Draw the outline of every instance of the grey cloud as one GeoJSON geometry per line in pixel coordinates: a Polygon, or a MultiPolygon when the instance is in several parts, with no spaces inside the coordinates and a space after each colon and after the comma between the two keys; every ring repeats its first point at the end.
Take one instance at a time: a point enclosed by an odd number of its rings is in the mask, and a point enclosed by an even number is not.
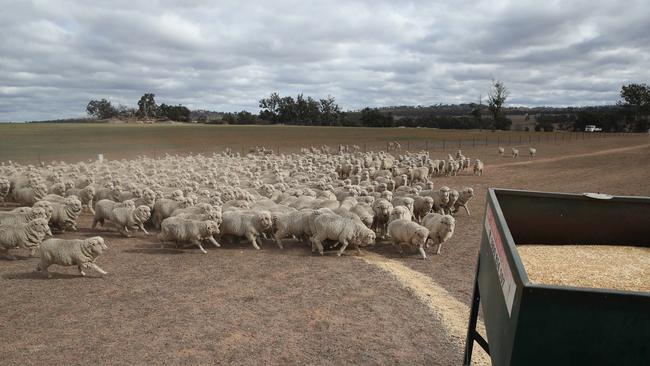
{"type": "Polygon", "coordinates": [[[459,1],[455,2],[421,1],[310,2],[292,1],[177,1],[169,0],[85,2],[80,1],[34,2],[9,0],[0,15],[0,121],[71,117],[83,115],[88,99],[107,98],[116,103],[134,105],[142,92],[155,92],[159,103],[181,103],[193,108],[233,111],[245,109],[257,112],[257,101],[275,90],[285,95],[335,96],[342,108],[357,109],[369,106],[472,102],[485,95],[492,79],[502,79],[511,91],[510,103],[525,105],[574,105],[615,103],[621,84],[650,81],[650,26],[645,18],[650,11],[650,3],[644,0],[629,1],[624,4],[607,1],[544,2],[532,1],[459,1]]]}

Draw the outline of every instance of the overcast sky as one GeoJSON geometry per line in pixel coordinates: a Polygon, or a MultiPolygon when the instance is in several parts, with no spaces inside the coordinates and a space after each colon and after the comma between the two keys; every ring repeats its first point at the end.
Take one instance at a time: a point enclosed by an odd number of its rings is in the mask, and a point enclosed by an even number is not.
{"type": "Polygon", "coordinates": [[[343,109],[377,106],[475,102],[486,93],[492,79],[502,80],[512,93],[508,105],[579,105],[616,103],[621,85],[633,82],[650,82],[650,1],[498,1],[335,1],[219,1],[215,0],[159,1],[57,1],[0,0],[0,121],[18,121],[83,116],[88,100],[106,98],[113,102],[133,106],[144,92],[154,92],[158,103],[183,104],[193,109],[258,112],[257,100],[276,90],[282,95],[334,96],[343,109]]]}

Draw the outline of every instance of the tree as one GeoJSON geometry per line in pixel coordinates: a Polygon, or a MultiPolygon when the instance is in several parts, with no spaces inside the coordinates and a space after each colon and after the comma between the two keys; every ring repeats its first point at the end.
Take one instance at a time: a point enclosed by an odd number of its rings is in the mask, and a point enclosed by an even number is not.
{"type": "Polygon", "coordinates": [[[648,130],[648,114],[650,114],[650,86],[643,84],[634,84],[623,85],[621,89],[620,95],[623,100],[618,102],[618,103],[628,115],[631,115],[632,125],[630,129],[639,132],[648,130]]]}
{"type": "Polygon", "coordinates": [[[324,125],[330,126],[334,124],[338,121],[340,110],[338,104],[335,103],[335,98],[329,95],[324,99],[320,99],[320,110],[321,124],[324,125]]]}
{"type": "Polygon", "coordinates": [[[88,104],[86,108],[88,115],[95,117],[99,119],[105,119],[115,117],[118,115],[117,109],[112,106],[111,102],[105,99],[99,100],[91,100],[88,104]]]}
{"type": "Polygon", "coordinates": [[[501,81],[494,81],[488,93],[488,108],[492,114],[493,118],[493,129],[505,129],[510,127],[506,121],[510,121],[505,118],[500,118],[501,110],[509,96],[509,91],[501,81]]]}
{"type": "Polygon", "coordinates": [[[280,98],[277,92],[273,92],[268,98],[264,98],[259,101],[259,107],[263,109],[259,113],[261,119],[274,123],[278,123],[278,110],[280,102],[280,98]]]}
{"type": "Polygon", "coordinates": [[[237,115],[237,124],[248,124],[246,125],[252,124],[256,124],[257,120],[256,116],[247,111],[240,111],[237,115]]]}
{"type": "Polygon", "coordinates": [[[142,118],[146,118],[155,117],[158,115],[158,108],[154,98],[156,94],[150,93],[145,93],[138,102],[138,116],[142,118]]]}
{"type": "Polygon", "coordinates": [[[175,106],[167,105],[163,103],[158,109],[158,115],[161,117],[166,117],[171,120],[175,121],[184,122],[190,122],[190,117],[191,111],[186,107],[181,105],[175,106]]]}
{"type": "Polygon", "coordinates": [[[380,112],[377,108],[372,108],[365,107],[361,112],[361,118],[360,116],[361,124],[365,127],[392,127],[393,123],[393,118],[392,113],[384,114],[380,112]]]}

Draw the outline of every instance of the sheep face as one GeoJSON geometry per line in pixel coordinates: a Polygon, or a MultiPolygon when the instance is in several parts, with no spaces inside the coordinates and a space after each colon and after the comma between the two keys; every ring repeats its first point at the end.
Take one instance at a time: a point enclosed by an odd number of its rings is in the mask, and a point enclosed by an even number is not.
{"type": "Polygon", "coordinates": [[[267,212],[259,212],[256,217],[259,227],[263,230],[267,230],[272,227],[273,223],[273,221],[271,215],[267,212]]]}
{"type": "Polygon", "coordinates": [[[49,236],[53,236],[53,235],[49,227],[48,222],[46,219],[35,219],[37,220],[33,220],[28,223],[29,228],[36,232],[45,234],[49,236]]]}
{"type": "Polygon", "coordinates": [[[219,227],[219,225],[217,222],[213,221],[206,221],[206,230],[210,236],[221,233],[220,232],[219,227]]]}
{"type": "Polygon", "coordinates": [[[151,210],[149,206],[142,205],[138,207],[137,208],[134,213],[135,218],[140,222],[145,222],[150,218],[151,214],[151,210]]]}
{"type": "Polygon", "coordinates": [[[427,240],[429,236],[429,230],[424,227],[421,227],[416,230],[413,236],[412,243],[412,244],[417,246],[422,247],[425,245],[427,240]]]}

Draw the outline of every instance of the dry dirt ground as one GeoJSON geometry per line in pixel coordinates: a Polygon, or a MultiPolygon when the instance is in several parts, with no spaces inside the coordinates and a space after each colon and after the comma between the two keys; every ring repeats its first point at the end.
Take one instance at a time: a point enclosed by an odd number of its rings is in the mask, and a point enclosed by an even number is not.
{"type": "MultiPolygon", "coordinates": [[[[202,256],[196,249],[159,249],[157,240],[139,233],[132,239],[118,237],[111,227],[102,232],[111,248],[96,262],[109,273],[106,277],[79,277],[74,268],[52,266],[53,280],[32,272],[39,259],[26,257],[28,252],[15,251],[21,258],[15,261],[0,260],[1,313],[0,318],[0,365],[83,364],[141,365],[146,364],[257,364],[282,365],[307,364],[394,364],[459,365],[462,359],[463,335],[481,232],[486,189],[492,187],[568,192],[604,192],[612,194],[650,196],[650,137],[638,136],[578,141],[570,145],[539,144],[538,154],[533,160],[523,154],[517,161],[497,156],[495,148],[467,150],[469,156],[482,158],[487,164],[484,175],[436,178],[435,186],[474,187],[477,195],[470,204],[471,215],[458,214],[456,235],[442,248],[442,254],[423,262],[416,255],[400,258],[390,246],[382,242],[360,257],[351,252],[342,257],[313,257],[307,247],[294,241],[281,250],[268,241],[259,252],[246,243],[225,245],[202,256]]],[[[89,228],[91,216],[83,215],[79,233],[64,234],[64,238],[97,235],[89,228]]]]}

